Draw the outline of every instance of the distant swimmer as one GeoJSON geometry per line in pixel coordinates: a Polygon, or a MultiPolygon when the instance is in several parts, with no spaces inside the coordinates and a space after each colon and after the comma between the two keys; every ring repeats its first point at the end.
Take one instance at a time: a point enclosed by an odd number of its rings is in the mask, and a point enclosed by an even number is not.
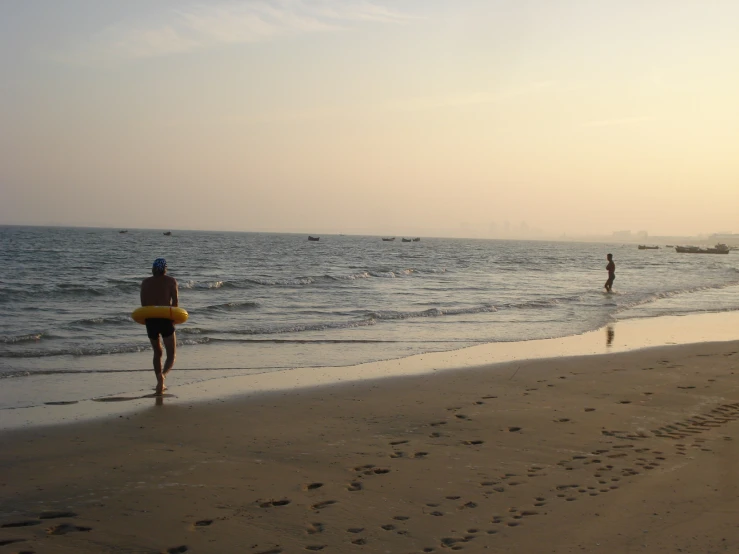
{"type": "Polygon", "coordinates": [[[605,288],[607,292],[611,292],[613,283],[615,279],[615,264],[613,260],[613,255],[610,253],[608,253],[607,256],[608,263],[606,267],[608,274],[608,278],[605,284],[605,288]]]}
{"type": "MultiPolygon", "coordinates": [[[[176,339],[174,323],[169,319],[151,318],[146,320],[147,333],[154,351],[153,364],[157,381],[156,394],[162,394],[166,389],[165,381],[175,362],[176,348],[176,339]],[[162,347],[160,339],[160,334],[167,354],[164,366],[162,369],[162,347]]],[[[178,285],[176,279],[167,275],[167,261],[163,258],[158,258],[153,262],[152,271],[152,276],[147,278],[142,282],[140,296],[142,306],[178,306],[178,285]]]]}

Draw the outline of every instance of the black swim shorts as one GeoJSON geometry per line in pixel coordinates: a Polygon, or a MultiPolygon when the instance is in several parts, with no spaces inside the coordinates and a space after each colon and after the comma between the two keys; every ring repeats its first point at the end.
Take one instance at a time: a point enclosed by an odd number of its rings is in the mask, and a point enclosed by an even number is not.
{"type": "Polygon", "coordinates": [[[176,331],[172,320],[159,318],[148,318],[145,322],[148,337],[152,340],[157,340],[160,334],[164,339],[170,336],[176,331]]]}

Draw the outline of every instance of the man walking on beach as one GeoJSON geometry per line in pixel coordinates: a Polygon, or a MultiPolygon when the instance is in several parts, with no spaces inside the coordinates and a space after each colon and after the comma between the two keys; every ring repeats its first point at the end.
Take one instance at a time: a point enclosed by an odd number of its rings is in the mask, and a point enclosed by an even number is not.
{"type": "MultiPolygon", "coordinates": [[[[146,320],[147,333],[154,351],[153,364],[157,381],[156,394],[162,394],[166,389],[165,380],[175,361],[176,347],[176,340],[174,324],[170,319],[151,318],[146,320]],[[167,354],[164,368],[162,368],[162,346],[160,340],[160,334],[167,354]]],[[[176,279],[166,274],[167,264],[165,258],[158,258],[153,262],[152,271],[152,276],[145,279],[141,285],[140,297],[142,306],[178,306],[178,285],[176,279]]]]}
{"type": "Polygon", "coordinates": [[[606,267],[608,274],[608,278],[605,284],[605,288],[607,292],[612,292],[612,286],[615,279],[615,264],[613,261],[613,257],[611,253],[608,253],[607,256],[608,263],[606,267]]]}

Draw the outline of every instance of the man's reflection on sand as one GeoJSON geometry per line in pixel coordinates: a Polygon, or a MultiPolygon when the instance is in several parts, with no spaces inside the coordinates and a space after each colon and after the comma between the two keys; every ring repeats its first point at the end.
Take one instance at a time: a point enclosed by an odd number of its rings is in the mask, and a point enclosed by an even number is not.
{"type": "Polygon", "coordinates": [[[92,399],[93,401],[98,402],[106,403],[121,402],[153,398],[156,406],[164,406],[164,398],[171,398],[175,396],[171,394],[148,394],[140,396],[115,396],[96,398],[92,399]]]}
{"type": "Polygon", "coordinates": [[[611,347],[615,336],[615,328],[614,326],[609,324],[606,328],[606,345],[607,347],[611,347]]]}

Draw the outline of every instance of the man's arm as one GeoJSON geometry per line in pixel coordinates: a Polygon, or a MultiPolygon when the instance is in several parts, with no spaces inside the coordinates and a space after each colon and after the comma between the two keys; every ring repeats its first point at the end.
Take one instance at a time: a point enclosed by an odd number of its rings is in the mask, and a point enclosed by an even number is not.
{"type": "Polygon", "coordinates": [[[172,298],[171,302],[173,307],[178,307],[178,285],[176,279],[173,278],[172,281],[173,281],[172,286],[172,298]]]}

